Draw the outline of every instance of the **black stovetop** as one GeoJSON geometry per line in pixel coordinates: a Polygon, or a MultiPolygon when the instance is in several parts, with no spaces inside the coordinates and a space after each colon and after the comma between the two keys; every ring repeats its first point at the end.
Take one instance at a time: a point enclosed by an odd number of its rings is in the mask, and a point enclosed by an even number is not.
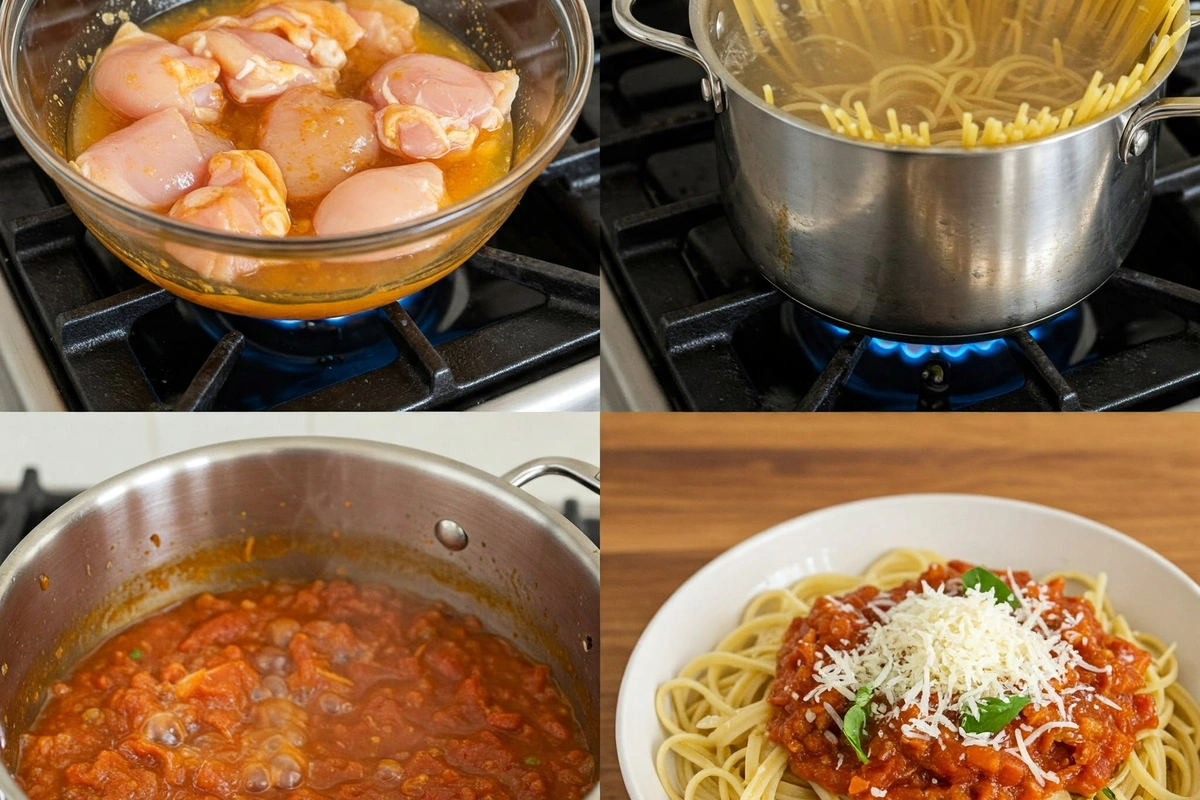
{"type": "MultiPolygon", "coordinates": [[[[720,204],[711,108],[700,97],[701,69],[691,62],[632,42],[616,28],[607,5],[601,13],[602,266],[663,390],[676,408],[695,410],[878,410],[941,409],[1001,410],[1162,409],[1200,396],[1200,122],[1191,119],[1170,120],[1162,131],[1151,219],[1122,270],[1087,302],[1041,328],[976,345],[934,348],[883,341],[842,331],[799,308],[761,278],[733,238],[720,204]]],[[[658,27],[687,35],[686,4],[680,0],[639,0],[637,16],[658,27]]],[[[1169,82],[1169,94],[1200,94],[1200,39],[1187,52],[1169,82]]]]}
{"type": "Polygon", "coordinates": [[[51,181],[32,163],[0,113],[0,266],[68,408],[90,410],[256,410],[261,409],[340,410],[461,409],[489,399],[599,355],[599,122],[598,93],[595,84],[571,139],[486,247],[449,277],[410,299],[372,312],[313,323],[275,323],[214,313],[176,298],[140,278],[109,253],[82,226],[51,181]]]}
{"type": "Polygon", "coordinates": [[[0,558],[7,556],[23,537],[54,511],[77,493],[51,493],[41,487],[36,470],[28,468],[19,487],[10,491],[0,491],[0,558]]]}

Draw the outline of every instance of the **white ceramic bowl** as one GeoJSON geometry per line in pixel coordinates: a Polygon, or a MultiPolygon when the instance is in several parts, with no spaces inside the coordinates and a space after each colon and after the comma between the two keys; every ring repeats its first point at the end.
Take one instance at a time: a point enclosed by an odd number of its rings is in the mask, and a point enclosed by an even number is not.
{"type": "Polygon", "coordinates": [[[1200,684],[1200,587],[1178,568],[1147,547],[1110,528],[1077,515],[1034,504],[994,497],[931,494],[881,497],[828,508],[784,522],[733,547],[700,570],[671,596],[646,628],[632,654],[621,683],[616,712],[616,744],[622,775],[631,800],[667,800],[654,771],[654,756],[663,737],[654,712],[654,691],[698,654],[714,646],[738,621],[747,601],[763,590],[788,586],[805,576],[827,572],[859,573],[884,552],[899,547],[929,548],[943,555],[1002,568],[1026,569],[1036,576],[1063,569],[1109,574],[1111,598],[1133,627],[1179,644],[1180,681],[1196,693],[1200,684]]]}

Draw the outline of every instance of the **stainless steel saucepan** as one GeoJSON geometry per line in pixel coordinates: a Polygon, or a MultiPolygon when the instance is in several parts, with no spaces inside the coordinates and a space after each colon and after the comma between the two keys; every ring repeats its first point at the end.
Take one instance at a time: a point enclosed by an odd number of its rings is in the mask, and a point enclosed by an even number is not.
{"type": "MultiPolygon", "coordinates": [[[[767,279],[799,303],[842,326],[899,340],[931,343],[989,338],[1038,323],[1080,302],[1112,276],[1129,253],[1148,215],[1154,173],[1158,120],[1171,116],[1200,114],[1200,101],[1162,98],[1165,76],[1175,67],[1187,38],[1182,39],[1138,97],[1121,113],[1101,117],[1057,135],[1023,144],[973,150],[893,146],[844,137],[779,110],[737,81],[719,58],[718,49],[734,24],[718,0],[691,0],[691,39],[652,28],[633,18],[633,0],[614,0],[614,19],[629,36],[645,44],[690,58],[704,67],[703,94],[715,107],[719,178],[727,215],[736,239],[767,279]]],[[[1177,19],[1177,26],[1198,25],[1200,17],[1177,19]]]]}
{"type": "Polygon", "coordinates": [[[599,553],[563,516],[517,487],[544,474],[568,475],[598,492],[599,474],[595,467],[565,458],[526,463],[501,479],[448,459],[411,449],[363,441],[322,438],[289,438],[243,441],[194,450],[144,465],[84,492],[49,517],[22,541],[0,568],[0,707],[5,764],[0,764],[0,798],[26,800],[12,776],[20,736],[43,706],[49,683],[68,674],[76,660],[120,628],[199,592],[227,590],[266,579],[348,578],[389,583],[477,615],[491,630],[514,637],[519,649],[549,666],[573,705],[594,755],[599,753],[599,553]]]}

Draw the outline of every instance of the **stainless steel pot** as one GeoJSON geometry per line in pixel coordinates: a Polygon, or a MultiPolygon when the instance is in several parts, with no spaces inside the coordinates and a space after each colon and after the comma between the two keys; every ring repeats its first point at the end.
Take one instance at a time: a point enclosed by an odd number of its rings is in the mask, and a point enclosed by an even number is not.
{"type": "Polygon", "coordinates": [[[599,553],[565,517],[516,487],[545,474],[565,474],[598,491],[600,474],[594,467],[568,459],[536,460],[499,479],[457,462],[415,450],[364,441],[320,438],[246,440],[204,448],[152,462],[94,487],[67,503],[29,534],[0,567],[0,740],[8,766],[0,765],[0,798],[25,800],[12,775],[20,736],[41,709],[49,682],[68,673],[77,659],[119,628],[203,590],[218,591],[272,578],[314,579],[342,576],[397,585],[477,614],[493,631],[514,636],[519,649],[548,665],[574,705],[593,754],[599,754],[599,553]]]}
{"type": "MultiPolygon", "coordinates": [[[[1200,112],[1197,100],[1161,99],[1165,77],[1179,59],[1186,36],[1128,110],[1032,143],[972,150],[891,146],[843,137],[776,109],[736,80],[718,57],[719,34],[736,24],[710,0],[691,0],[690,12],[692,39],[647,27],[632,16],[633,0],[614,0],[614,16],[621,29],[639,42],[693,59],[704,68],[703,94],[715,106],[719,178],[728,218],[736,238],[767,279],[796,301],[842,326],[898,340],[930,343],[988,338],[1040,322],[1080,302],[1112,276],[1131,249],[1149,210],[1159,118],[1200,112]]],[[[1195,27],[1199,16],[1176,23],[1195,27]]]]}

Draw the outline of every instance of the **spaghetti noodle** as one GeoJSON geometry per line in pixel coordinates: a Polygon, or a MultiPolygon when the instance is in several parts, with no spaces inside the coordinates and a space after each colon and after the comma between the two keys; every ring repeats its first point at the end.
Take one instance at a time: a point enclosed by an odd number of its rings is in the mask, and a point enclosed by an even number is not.
{"type": "MultiPolygon", "coordinates": [[[[824,705],[838,725],[819,732],[820,714],[780,706],[777,682],[794,680],[805,665],[794,660],[799,634],[824,611],[843,642],[853,640],[835,620],[838,609],[866,614],[867,603],[896,603],[897,610],[914,596],[913,585],[944,599],[954,578],[963,577],[963,566],[926,551],[896,550],[877,561],[861,576],[826,574],[808,578],[788,589],[767,591],[755,597],[744,612],[741,624],[709,652],[698,657],[657,691],[656,712],[667,735],[655,759],[659,779],[671,800],[827,800],[846,795],[881,798],[969,796],[951,781],[926,780],[933,772],[904,771],[905,776],[926,775],[922,788],[903,792],[903,781],[893,778],[891,787],[865,784],[860,777],[843,778],[859,765],[843,737],[851,717],[824,705]],[[812,724],[812,740],[777,743],[787,712],[798,712],[812,724]],[[802,760],[814,775],[821,772],[813,753],[829,753],[827,777],[820,782],[799,777],[789,764],[802,760]],[[922,575],[947,576],[939,589],[917,582],[922,575]]],[[[1034,620],[1020,627],[1040,627],[1048,633],[1047,646],[1077,680],[1046,683],[1051,696],[1062,690],[1057,699],[1039,700],[1037,686],[1026,692],[1034,700],[1025,714],[990,736],[954,730],[954,738],[972,739],[992,760],[1034,765],[1031,773],[1048,798],[1067,800],[1066,785],[1090,785],[1090,792],[1076,795],[1119,800],[1195,800],[1200,797],[1200,707],[1177,681],[1178,666],[1173,648],[1151,635],[1133,631],[1106,594],[1106,577],[1064,573],[1048,577],[1046,585],[1027,583],[1016,594],[1028,617],[1037,616],[1036,598],[1058,597],[1059,626],[1054,632],[1034,620]],[[1041,720],[1059,718],[1053,707],[1069,695],[1074,704],[1083,692],[1093,693],[1092,714],[1124,707],[1127,731],[1133,731],[1125,760],[1105,766],[1102,760],[1076,770],[1086,759],[1076,751],[1059,775],[1045,768],[1047,761],[1027,758],[1037,737],[1043,749],[1074,723],[1059,721],[1046,724],[1041,720]],[[1104,639],[1114,668],[1090,667],[1081,656],[1100,648],[1104,639]],[[1085,588],[1083,599],[1062,595],[1062,580],[1080,584],[1085,588]],[[1090,651],[1076,634],[1089,624],[1094,628],[1090,651]],[[1118,674],[1135,667],[1132,683],[1118,674]],[[1084,620],[1073,630],[1064,619],[1084,620]],[[1071,648],[1062,644],[1074,637],[1071,648]]],[[[874,700],[866,705],[874,714],[867,726],[882,738],[890,706],[884,697],[899,680],[892,665],[874,677],[874,700]]],[[[835,685],[839,673],[851,674],[846,654],[832,651],[815,657],[809,678],[835,685]]],[[[876,760],[875,774],[902,774],[881,764],[879,753],[920,752],[923,748],[895,741],[895,746],[863,736],[864,755],[876,760]]],[[[1103,726],[1080,715],[1077,741],[1100,743],[1103,726]]],[[[822,693],[819,683],[810,697],[790,694],[799,703],[836,696],[822,693]]],[[[1021,655],[1015,662],[1027,673],[1037,653],[1021,655]]],[[[909,707],[902,717],[914,725],[918,712],[909,707]]],[[[1116,753],[1120,748],[1106,746],[1090,751],[1093,759],[1098,752],[1116,753]]],[[[935,698],[932,705],[949,708],[951,698],[935,698]]],[[[963,689],[963,707],[976,705],[963,689]]],[[[857,775],[871,776],[869,765],[865,763],[857,775]]],[[[920,689],[913,689],[916,707],[921,704],[920,689]]],[[[1122,719],[1120,711],[1108,711],[1114,721],[1122,719]]],[[[981,600],[964,589],[966,600],[981,600]]],[[[1020,785],[1009,770],[1009,785],[1020,785]]],[[[906,728],[915,741],[922,734],[906,728]]],[[[1002,798],[1015,795],[1002,793],[989,795],[1002,798]]],[[[838,689],[854,698],[854,690],[838,689]]],[[[971,755],[970,763],[986,762],[971,755]]],[[[786,683],[788,692],[800,683],[786,683]]],[[[1010,573],[1007,584],[1016,585],[1010,573]]],[[[840,703],[844,713],[849,701],[840,703]]]]}
{"type": "Polygon", "coordinates": [[[1184,0],[881,0],[731,0],[746,36],[746,48],[736,36],[727,40],[725,61],[746,86],[762,86],[771,104],[852,137],[910,146],[951,145],[998,145],[1046,136],[1098,118],[1139,94],[1187,31],[1184,0]]]}

